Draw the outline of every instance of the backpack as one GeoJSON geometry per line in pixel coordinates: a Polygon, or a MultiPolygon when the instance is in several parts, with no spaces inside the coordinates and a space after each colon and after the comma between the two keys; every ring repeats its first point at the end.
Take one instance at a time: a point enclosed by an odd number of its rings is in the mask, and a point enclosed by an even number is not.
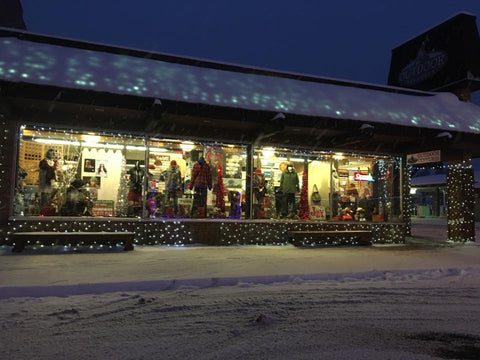
{"type": "Polygon", "coordinates": [[[317,187],[315,183],[312,190],[311,200],[312,204],[318,205],[321,204],[321,196],[317,187]]]}

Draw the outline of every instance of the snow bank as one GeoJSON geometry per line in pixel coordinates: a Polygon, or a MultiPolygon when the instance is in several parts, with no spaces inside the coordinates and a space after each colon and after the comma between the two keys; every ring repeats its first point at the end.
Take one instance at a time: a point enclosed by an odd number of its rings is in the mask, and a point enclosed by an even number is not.
{"type": "MultiPolygon", "coordinates": [[[[361,273],[282,276],[278,277],[232,278],[162,282],[158,291],[127,291],[59,297],[13,297],[0,300],[2,355],[4,359],[66,359],[70,360],[91,359],[190,359],[194,360],[233,359],[344,359],[368,360],[375,359],[408,360],[457,359],[477,359],[480,352],[479,268],[458,268],[404,271],[373,271],[361,273]]],[[[110,285],[100,285],[96,290],[107,291],[110,285]]]]}
{"type": "Polygon", "coordinates": [[[465,268],[456,268],[412,270],[381,271],[377,270],[364,272],[309,274],[274,275],[266,276],[232,277],[162,280],[107,283],[98,283],[71,285],[0,287],[0,299],[5,299],[13,297],[46,297],[51,296],[64,297],[73,295],[100,294],[116,292],[154,292],[181,289],[198,289],[215,287],[234,286],[246,287],[256,285],[267,285],[283,283],[290,283],[297,284],[312,281],[325,281],[346,283],[360,281],[367,281],[371,282],[387,280],[393,281],[443,279],[458,278],[472,278],[480,275],[480,267],[469,267],[465,268]]]}

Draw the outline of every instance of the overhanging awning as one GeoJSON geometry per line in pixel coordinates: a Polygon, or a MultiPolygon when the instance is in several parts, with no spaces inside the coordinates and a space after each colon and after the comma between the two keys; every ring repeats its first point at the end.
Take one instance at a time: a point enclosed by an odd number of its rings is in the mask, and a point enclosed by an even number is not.
{"type": "Polygon", "coordinates": [[[25,34],[4,28],[0,42],[0,80],[12,82],[57,86],[66,88],[81,89],[118,94],[124,94],[192,103],[252,110],[273,111],[309,116],[364,121],[480,134],[480,107],[473,104],[458,101],[454,95],[446,93],[438,94],[419,92],[397,91],[393,88],[308,77],[277,73],[270,74],[244,68],[240,71],[228,70],[229,66],[210,62],[206,67],[201,60],[198,67],[191,58],[184,61],[154,59],[154,54],[143,53],[141,57],[138,51],[71,40],[67,47],[64,40],[57,38],[25,34]]]}

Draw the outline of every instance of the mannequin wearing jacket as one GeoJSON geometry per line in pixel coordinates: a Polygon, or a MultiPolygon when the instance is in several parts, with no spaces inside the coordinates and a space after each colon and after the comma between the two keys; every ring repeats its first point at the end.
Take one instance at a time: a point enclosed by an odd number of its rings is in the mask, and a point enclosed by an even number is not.
{"type": "Polygon", "coordinates": [[[127,173],[129,177],[129,191],[127,196],[128,202],[128,216],[136,216],[140,215],[141,211],[142,197],[142,193],[144,174],[144,170],[140,166],[139,161],[137,161],[134,167],[130,169],[127,173]]]}
{"type": "Polygon", "coordinates": [[[194,190],[194,199],[191,214],[192,218],[197,212],[199,217],[206,217],[207,190],[212,190],[212,177],[210,165],[206,163],[204,157],[200,157],[200,158],[193,166],[189,188],[194,190]]]}
{"type": "MultiPolygon", "coordinates": [[[[333,186],[332,203],[332,217],[341,216],[341,212],[340,210],[339,212],[340,193],[341,189],[340,188],[340,183],[338,174],[336,169],[334,167],[332,170],[332,182],[333,186]]],[[[341,210],[341,206],[340,209],[341,210]]]]}
{"type": "Polygon", "coordinates": [[[284,205],[282,214],[284,218],[288,215],[289,218],[293,218],[296,214],[295,197],[295,193],[300,191],[299,184],[299,179],[296,171],[290,162],[281,176],[280,185],[280,189],[283,194],[284,205]]]}
{"type": "Polygon", "coordinates": [[[264,208],[263,210],[264,199],[266,192],[265,183],[265,179],[264,175],[261,171],[261,169],[255,169],[252,180],[253,194],[253,209],[255,218],[265,218],[264,208]]]}
{"type": "Polygon", "coordinates": [[[50,201],[52,196],[52,182],[56,182],[56,177],[57,161],[55,158],[55,152],[53,149],[49,149],[46,153],[44,158],[39,163],[39,189],[41,193],[41,207],[50,205],[50,201]]]}
{"type": "Polygon", "coordinates": [[[170,167],[165,170],[161,175],[161,179],[165,180],[165,197],[164,206],[165,208],[172,203],[174,208],[174,214],[177,215],[178,213],[178,193],[181,188],[181,174],[179,169],[178,169],[176,161],[172,160],[170,163],[170,167]]]}

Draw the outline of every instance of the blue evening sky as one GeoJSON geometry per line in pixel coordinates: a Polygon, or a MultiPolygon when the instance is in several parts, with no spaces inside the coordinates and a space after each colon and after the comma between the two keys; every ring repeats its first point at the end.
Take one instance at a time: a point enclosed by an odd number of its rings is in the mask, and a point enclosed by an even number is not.
{"type": "MultiPolygon", "coordinates": [[[[381,84],[387,83],[392,48],[397,46],[462,11],[480,16],[480,0],[341,0],[333,1],[311,0],[244,0],[240,1],[220,0],[88,0],[76,1],[54,0],[21,0],[24,10],[24,18],[29,31],[52,35],[173,54],[293,72],[381,84]]],[[[473,102],[480,104],[480,90],[473,95],[473,102]]]]}

